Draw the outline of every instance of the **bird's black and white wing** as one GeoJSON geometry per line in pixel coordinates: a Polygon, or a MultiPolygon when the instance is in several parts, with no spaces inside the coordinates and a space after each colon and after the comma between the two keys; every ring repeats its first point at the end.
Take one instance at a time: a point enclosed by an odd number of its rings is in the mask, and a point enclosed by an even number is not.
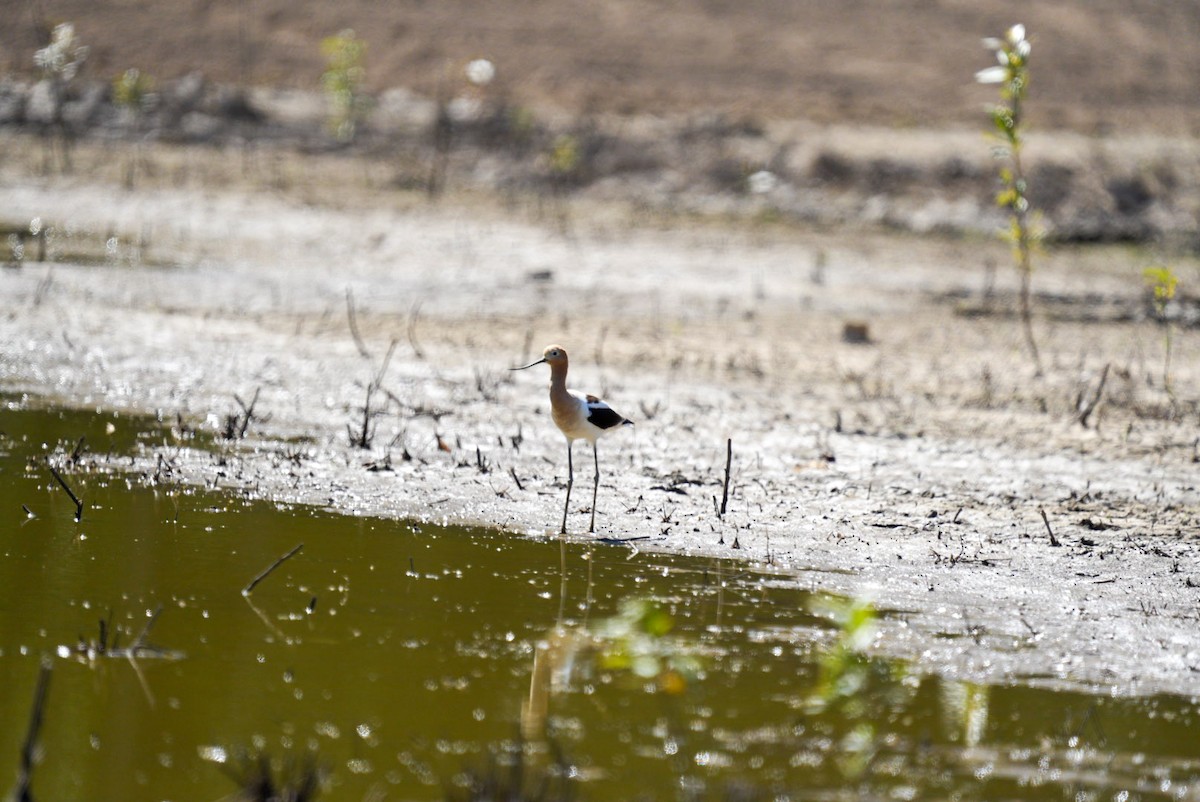
{"type": "Polygon", "coordinates": [[[632,422],[612,409],[609,405],[594,395],[586,395],[587,421],[600,429],[605,430],[622,425],[632,425],[632,422]]]}

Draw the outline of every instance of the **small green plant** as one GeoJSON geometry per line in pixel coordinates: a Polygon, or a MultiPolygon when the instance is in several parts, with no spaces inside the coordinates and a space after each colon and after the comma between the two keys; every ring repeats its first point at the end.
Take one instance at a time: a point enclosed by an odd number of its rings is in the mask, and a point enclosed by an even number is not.
{"type": "Polygon", "coordinates": [[[1156,315],[1165,324],[1163,379],[1164,387],[1170,399],[1175,401],[1170,369],[1172,349],[1173,325],[1166,315],[1166,307],[1175,296],[1179,281],[1178,277],[1169,266],[1152,266],[1143,271],[1145,281],[1152,291],[1156,315]]]}
{"type": "Polygon", "coordinates": [[[699,673],[701,665],[696,657],[681,650],[679,644],[667,638],[674,625],[673,617],[658,605],[646,599],[634,599],[623,602],[617,615],[598,623],[595,634],[600,645],[599,664],[603,669],[618,672],[627,672],[638,681],[653,681],[658,690],[669,695],[679,695],[685,691],[689,681],[699,673]]]}
{"type": "Polygon", "coordinates": [[[129,111],[138,117],[145,108],[149,100],[155,83],[153,78],[136,68],[130,68],[114,77],[112,84],[113,100],[116,105],[129,111]]]}
{"type": "Polygon", "coordinates": [[[345,29],[338,34],[323,39],[320,46],[322,55],[326,58],[326,68],[320,80],[330,104],[329,127],[338,142],[347,143],[353,141],[360,125],[365,120],[370,108],[370,101],[363,88],[366,76],[363,60],[366,52],[366,43],[357,38],[353,30],[345,29]]]}
{"type": "MultiPolygon", "coordinates": [[[[114,77],[112,84],[112,94],[114,103],[128,114],[133,123],[134,133],[140,138],[142,131],[145,113],[151,102],[154,79],[136,68],[130,68],[114,77]]],[[[133,153],[127,161],[125,175],[125,186],[130,189],[134,186],[138,163],[144,161],[140,149],[140,141],[135,141],[133,153]]]]}
{"type": "Polygon", "coordinates": [[[976,72],[976,80],[981,83],[1000,85],[1001,102],[991,109],[992,133],[1000,143],[995,150],[998,159],[1004,162],[999,172],[1002,188],[996,197],[996,204],[1009,212],[1010,222],[1006,236],[1012,245],[1014,261],[1020,275],[1020,313],[1026,342],[1038,374],[1042,373],[1040,355],[1032,329],[1031,304],[1032,254],[1042,236],[1040,227],[1032,217],[1028,194],[1028,185],[1022,161],[1023,135],[1023,106],[1030,82],[1029,63],[1031,48],[1024,26],[1019,24],[1010,27],[1003,39],[991,38],[984,39],[984,45],[995,53],[998,65],[976,72]]]}
{"type": "Polygon", "coordinates": [[[891,712],[902,708],[913,693],[906,685],[906,671],[901,663],[868,656],[864,652],[872,643],[878,628],[878,615],[870,600],[821,597],[814,602],[813,611],[830,618],[839,627],[835,640],[820,651],[816,681],[807,699],[806,711],[837,740],[836,766],[843,776],[852,779],[862,776],[874,760],[879,748],[878,722],[887,720],[891,712]]]}
{"type": "Polygon", "coordinates": [[[859,718],[866,712],[863,706],[866,700],[862,693],[869,679],[870,660],[862,653],[873,641],[877,628],[877,613],[869,601],[826,598],[816,604],[816,611],[830,617],[839,627],[836,639],[820,653],[817,680],[808,704],[810,711],[822,711],[841,707],[853,718],[859,718]]]}
{"type": "Polygon", "coordinates": [[[510,137],[514,144],[521,146],[528,144],[532,139],[536,131],[537,121],[533,111],[525,106],[515,106],[510,109],[508,114],[509,132],[510,137]]]}
{"type": "Polygon", "coordinates": [[[551,174],[558,181],[569,181],[577,176],[581,166],[582,158],[579,140],[576,136],[569,134],[561,134],[555,138],[548,155],[548,163],[551,174]]]}

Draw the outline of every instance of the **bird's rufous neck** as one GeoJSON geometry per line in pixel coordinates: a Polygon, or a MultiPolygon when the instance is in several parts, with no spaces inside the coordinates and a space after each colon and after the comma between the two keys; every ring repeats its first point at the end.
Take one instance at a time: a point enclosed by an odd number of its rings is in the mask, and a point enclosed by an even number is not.
{"type": "Polygon", "coordinates": [[[551,363],[551,372],[550,385],[551,395],[565,395],[567,391],[566,383],[567,365],[563,363],[551,363]]]}

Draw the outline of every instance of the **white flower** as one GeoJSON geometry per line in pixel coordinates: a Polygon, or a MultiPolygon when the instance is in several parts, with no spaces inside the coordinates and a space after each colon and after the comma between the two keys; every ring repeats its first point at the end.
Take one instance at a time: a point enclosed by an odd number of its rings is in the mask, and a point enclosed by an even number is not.
{"type": "Polygon", "coordinates": [[[466,74],[468,81],[475,85],[482,86],[489,84],[495,78],[495,68],[492,62],[486,59],[475,59],[468,63],[466,67],[466,74]]]}
{"type": "Polygon", "coordinates": [[[59,76],[66,81],[70,81],[75,75],[79,67],[87,57],[88,48],[77,43],[73,25],[68,22],[57,24],[53,31],[51,41],[47,46],[36,51],[34,57],[35,64],[45,72],[59,76]]]}
{"type": "Polygon", "coordinates": [[[999,66],[995,66],[979,71],[975,74],[975,78],[978,83],[987,84],[1003,83],[1008,80],[1009,74],[1007,67],[999,66]]]}
{"type": "Polygon", "coordinates": [[[1026,30],[1024,24],[1016,24],[1011,27],[1007,33],[1008,41],[1015,46],[1022,42],[1026,41],[1026,30]]]}
{"type": "Polygon", "coordinates": [[[747,179],[747,183],[749,191],[754,194],[764,194],[768,193],[778,185],[778,179],[775,174],[767,170],[759,170],[752,174],[747,179]]]}

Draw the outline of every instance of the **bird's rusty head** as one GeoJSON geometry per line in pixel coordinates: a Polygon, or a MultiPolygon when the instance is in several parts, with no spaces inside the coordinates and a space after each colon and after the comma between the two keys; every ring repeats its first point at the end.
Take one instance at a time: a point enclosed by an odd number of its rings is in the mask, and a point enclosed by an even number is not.
{"type": "Polygon", "coordinates": [[[550,345],[544,349],[542,358],[522,367],[512,368],[509,370],[524,370],[539,364],[545,363],[549,364],[553,367],[566,364],[568,359],[566,350],[562,347],[558,345],[550,345]]]}

